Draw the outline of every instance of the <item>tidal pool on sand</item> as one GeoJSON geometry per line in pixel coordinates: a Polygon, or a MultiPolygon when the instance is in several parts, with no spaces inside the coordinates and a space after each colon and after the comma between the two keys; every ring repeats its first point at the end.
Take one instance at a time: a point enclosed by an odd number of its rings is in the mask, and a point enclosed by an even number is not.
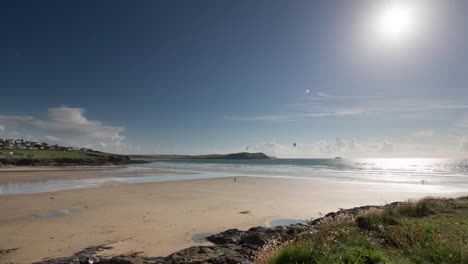
{"type": "Polygon", "coordinates": [[[200,234],[195,234],[191,237],[192,241],[197,242],[195,243],[199,243],[210,242],[207,239],[208,236],[213,235],[212,233],[198,233],[200,234]]]}

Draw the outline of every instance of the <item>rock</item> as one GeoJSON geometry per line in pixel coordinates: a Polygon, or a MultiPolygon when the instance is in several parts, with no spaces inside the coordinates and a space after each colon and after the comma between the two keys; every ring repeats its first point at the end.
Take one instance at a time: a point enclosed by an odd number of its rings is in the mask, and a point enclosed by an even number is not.
{"type": "Polygon", "coordinates": [[[126,257],[122,256],[118,256],[107,260],[103,260],[98,262],[98,263],[103,264],[128,264],[145,263],[140,261],[135,261],[135,259],[133,259],[126,257]]]}
{"type": "Polygon", "coordinates": [[[237,229],[230,229],[221,233],[213,235],[207,237],[207,240],[215,244],[221,244],[219,245],[228,244],[237,244],[242,238],[243,232],[237,229]]]}
{"type": "Polygon", "coordinates": [[[209,260],[215,259],[225,254],[221,247],[211,246],[194,246],[196,247],[191,247],[177,252],[170,255],[164,259],[166,263],[177,264],[197,264],[210,263],[209,260]]]}
{"type": "Polygon", "coordinates": [[[250,245],[256,247],[261,247],[267,243],[267,241],[264,236],[260,233],[250,233],[245,236],[244,237],[240,242],[245,245],[250,245]]]}

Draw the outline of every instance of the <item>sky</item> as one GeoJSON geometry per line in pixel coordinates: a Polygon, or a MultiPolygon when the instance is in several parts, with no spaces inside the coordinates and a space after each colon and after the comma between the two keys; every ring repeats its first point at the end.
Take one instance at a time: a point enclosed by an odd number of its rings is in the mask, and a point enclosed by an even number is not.
{"type": "Polygon", "coordinates": [[[335,157],[468,157],[468,29],[467,25],[468,1],[410,1],[375,0],[335,1],[238,0],[170,1],[66,1],[2,1],[0,11],[0,138],[22,138],[120,153],[173,154],[201,154],[258,151],[284,158],[335,157]]]}

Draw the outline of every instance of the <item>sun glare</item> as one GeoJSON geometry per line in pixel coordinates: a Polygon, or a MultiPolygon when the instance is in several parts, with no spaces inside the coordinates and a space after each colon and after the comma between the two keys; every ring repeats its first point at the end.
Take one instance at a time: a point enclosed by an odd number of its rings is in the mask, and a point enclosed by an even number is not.
{"type": "Polygon", "coordinates": [[[379,34],[385,39],[390,40],[399,40],[411,34],[415,29],[416,16],[414,8],[406,2],[407,3],[399,2],[394,2],[389,5],[384,7],[377,16],[376,29],[379,34]]]}

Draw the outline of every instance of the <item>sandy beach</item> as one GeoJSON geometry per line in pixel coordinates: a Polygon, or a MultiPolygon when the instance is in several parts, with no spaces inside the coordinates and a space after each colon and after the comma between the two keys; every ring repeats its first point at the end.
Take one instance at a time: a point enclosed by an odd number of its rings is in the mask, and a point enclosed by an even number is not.
{"type": "Polygon", "coordinates": [[[177,250],[198,244],[190,239],[194,234],[219,232],[231,228],[246,229],[253,226],[265,226],[269,219],[284,217],[294,217],[302,219],[310,219],[338,209],[371,204],[382,204],[390,202],[418,198],[429,195],[442,196],[457,196],[463,193],[444,193],[429,186],[413,185],[346,183],[311,180],[239,177],[235,183],[232,178],[192,180],[124,185],[33,194],[0,196],[0,249],[17,249],[6,254],[0,255],[0,263],[27,263],[48,258],[66,256],[89,246],[108,244],[114,248],[104,253],[110,255],[133,252],[143,252],[149,256],[167,255],[177,250]],[[241,215],[240,211],[249,211],[241,215]]]}

